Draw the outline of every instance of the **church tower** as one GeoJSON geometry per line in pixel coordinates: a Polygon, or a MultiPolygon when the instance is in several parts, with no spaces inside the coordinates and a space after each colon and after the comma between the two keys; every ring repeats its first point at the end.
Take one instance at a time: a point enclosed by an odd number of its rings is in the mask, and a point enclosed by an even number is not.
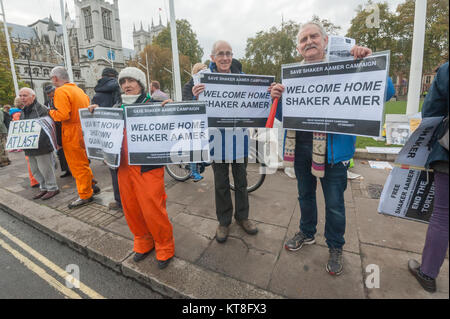
{"type": "Polygon", "coordinates": [[[76,13],[79,24],[77,32],[80,58],[81,75],[86,80],[86,90],[89,96],[93,96],[93,89],[96,85],[104,68],[113,66],[107,60],[112,61],[114,67],[118,72],[125,67],[122,45],[118,0],[114,0],[112,4],[104,0],[74,0],[76,9],[76,13]]]}

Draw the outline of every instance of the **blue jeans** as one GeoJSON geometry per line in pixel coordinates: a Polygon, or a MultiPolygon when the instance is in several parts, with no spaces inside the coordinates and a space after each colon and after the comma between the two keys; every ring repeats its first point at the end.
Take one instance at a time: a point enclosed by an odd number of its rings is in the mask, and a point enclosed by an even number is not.
{"type": "MultiPolygon", "coordinates": [[[[329,248],[342,248],[345,243],[344,237],[346,224],[344,195],[347,185],[347,166],[341,162],[333,165],[326,164],[324,177],[320,178],[325,201],[325,207],[326,211],[325,218],[325,234],[326,242],[329,248]]],[[[300,231],[308,237],[312,237],[316,234],[317,220],[317,209],[316,198],[317,178],[311,173],[312,155],[312,144],[303,144],[297,143],[295,153],[295,160],[294,167],[297,180],[301,215],[300,220],[300,231]]]]}

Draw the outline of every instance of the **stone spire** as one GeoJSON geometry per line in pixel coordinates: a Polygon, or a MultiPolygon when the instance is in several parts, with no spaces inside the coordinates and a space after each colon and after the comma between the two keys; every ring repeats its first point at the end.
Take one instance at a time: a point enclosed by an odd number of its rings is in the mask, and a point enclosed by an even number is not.
{"type": "Polygon", "coordinates": [[[55,31],[55,32],[57,31],[52,18],[50,14],[49,18],[48,29],[48,31],[55,31]]]}

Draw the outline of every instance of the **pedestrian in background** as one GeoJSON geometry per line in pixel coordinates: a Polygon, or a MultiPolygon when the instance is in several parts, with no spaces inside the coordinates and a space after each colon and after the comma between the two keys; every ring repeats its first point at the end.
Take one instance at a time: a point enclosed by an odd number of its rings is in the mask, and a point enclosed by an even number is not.
{"type": "Polygon", "coordinates": [[[0,112],[0,167],[2,167],[10,165],[11,161],[9,160],[8,155],[5,149],[8,134],[8,130],[7,126],[5,122],[5,118],[10,115],[9,114],[9,113],[5,114],[5,113],[2,109],[0,112]]]}

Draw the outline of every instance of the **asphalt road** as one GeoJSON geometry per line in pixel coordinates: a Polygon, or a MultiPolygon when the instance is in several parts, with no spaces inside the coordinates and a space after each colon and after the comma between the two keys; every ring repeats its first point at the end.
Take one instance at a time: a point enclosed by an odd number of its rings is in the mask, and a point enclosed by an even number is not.
{"type": "Polygon", "coordinates": [[[102,298],[113,299],[163,299],[161,295],[131,279],[126,278],[88,258],[13,217],[0,209],[0,299],[98,299],[102,298]],[[69,277],[67,272],[79,278],[79,282],[69,277]]]}

